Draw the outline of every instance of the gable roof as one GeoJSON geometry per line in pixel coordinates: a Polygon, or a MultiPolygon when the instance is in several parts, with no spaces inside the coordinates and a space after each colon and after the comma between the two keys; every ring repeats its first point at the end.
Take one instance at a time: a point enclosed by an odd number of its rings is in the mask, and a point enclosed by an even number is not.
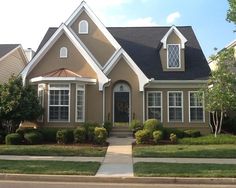
{"type": "Polygon", "coordinates": [[[7,54],[20,45],[21,44],[0,44],[0,58],[1,58],[7,54]]]}

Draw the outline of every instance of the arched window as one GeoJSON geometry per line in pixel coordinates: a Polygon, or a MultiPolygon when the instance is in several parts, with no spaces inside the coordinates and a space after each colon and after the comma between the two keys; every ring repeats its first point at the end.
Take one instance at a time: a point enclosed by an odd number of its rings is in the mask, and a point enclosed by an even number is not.
{"type": "Polygon", "coordinates": [[[65,47],[61,47],[60,50],[60,58],[67,58],[68,56],[68,49],[65,47]]]}
{"type": "Polygon", "coordinates": [[[88,22],[85,20],[83,20],[79,22],[79,27],[78,25],[79,29],[78,27],[79,34],[88,34],[88,22]]]}

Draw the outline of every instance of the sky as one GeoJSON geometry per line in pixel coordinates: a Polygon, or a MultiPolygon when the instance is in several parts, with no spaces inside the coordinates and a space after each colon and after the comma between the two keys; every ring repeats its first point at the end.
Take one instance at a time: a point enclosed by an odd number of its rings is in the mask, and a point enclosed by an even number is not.
{"type": "MultiPolygon", "coordinates": [[[[128,26],[169,26],[173,25],[180,26],[192,26],[205,55],[207,58],[216,52],[213,48],[221,49],[236,39],[236,33],[232,31],[236,29],[234,24],[226,21],[226,13],[228,9],[228,4],[227,0],[86,0],[88,5],[102,22],[106,27],[117,26],[125,27],[128,26]]],[[[30,48],[36,50],[44,35],[49,27],[58,27],[61,23],[65,22],[82,1],[80,0],[3,0],[0,4],[0,21],[1,25],[0,32],[0,43],[4,44],[7,43],[18,43],[22,44],[23,48],[30,48]]]]}

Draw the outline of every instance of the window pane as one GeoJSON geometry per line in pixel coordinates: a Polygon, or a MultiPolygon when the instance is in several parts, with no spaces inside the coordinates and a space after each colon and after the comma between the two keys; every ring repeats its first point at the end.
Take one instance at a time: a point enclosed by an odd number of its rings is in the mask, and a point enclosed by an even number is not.
{"type": "Polygon", "coordinates": [[[182,93],[175,93],[171,92],[173,93],[169,93],[169,106],[180,106],[181,108],[182,104],[182,93]]]}
{"type": "Polygon", "coordinates": [[[172,121],[182,121],[182,108],[169,108],[169,120],[172,121]]]}
{"type": "Polygon", "coordinates": [[[175,67],[179,67],[180,64],[178,63],[180,63],[179,58],[179,45],[168,45],[168,65],[170,68],[175,67]]]}
{"type": "Polygon", "coordinates": [[[201,108],[191,108],[190,111],[190,116],[191,114],[190,119],[192,121],[203,121],[203,109],[201,108]]]}
{"type": "Polygon", "coordinates": [[[148,93],[148,106],[161,106],[161,94],[159,93],[148,93]]]}
{"type": "Polygon", "coordinates": [[[62,121],[68,121],[68,107],[59,107],[60,109],[60,115],[59,120],[62,121]]]}
{"type": "Polygon", "coordinates": [[[82,90],[77,90],[77,119],[78,121],[82,121],[84,118],[84,91],[82,90]]]}
{"type": "Polygon", "coordinates": [[[54,121],[59,119],[59,107],[51,107],[53,106],[49,107],[49,119],[50,121],[54,121]]]}
{"type": "Polygon", "coordinates": [[[148,119],[154,119],[152,118],[157,119],[161,121],[161,108],[148,108],[148,119]]]}
{"type": "Polygon", "coordinates": [[[83,116],[84,111],[83,113],[83,107],[81,106],[77,106],[77,120],[83,120],[84,114],[83,116]]]}

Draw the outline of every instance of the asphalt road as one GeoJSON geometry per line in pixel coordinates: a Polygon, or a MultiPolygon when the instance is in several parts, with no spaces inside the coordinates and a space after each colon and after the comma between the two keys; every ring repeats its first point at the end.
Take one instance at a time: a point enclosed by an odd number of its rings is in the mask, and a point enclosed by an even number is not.
{"type": "Polygon", "coordinates": [[[0,188],[143,188],[141,187],[148,188],[191,188],[235,188],[236,186],[236,185],[199,185],[201,184],[195,185],[189,184],[185,185],[181,184],[123,184],[99,183],[77,183],[49,182],[41,182],[21,181],[0,181],[0,188]]]}

